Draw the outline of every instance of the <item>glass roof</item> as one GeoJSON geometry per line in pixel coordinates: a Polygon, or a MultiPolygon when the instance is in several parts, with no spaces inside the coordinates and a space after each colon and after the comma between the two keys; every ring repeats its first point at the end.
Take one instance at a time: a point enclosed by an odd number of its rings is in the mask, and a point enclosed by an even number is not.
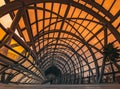
{"type": "MultiPolygon", "coordinates": [[[[40,83],[46,80],[44,73],[47,69],[53,65],[57,66],[61,71],[63,75],[68,74],[72,75],[79,74],[75,77],[82,77],[95,76],[94,78],[95,80],[99,79],[99,74],[102,72],[101,67],[103,59],[103,47],[107,44],[113,42],[116,47],[120,47],[120,0],[0,0],[0,74],[6,73],[7,77],[10,73],[14,75],[8,82],[19,83],[40,83]]],[[[107,69],[110,64],[109,62],[105,68],[105,73],[112,74],[113,71],[117,73],[118,69],[114,66],[114,70],[107,71],[107,69]]],[[[120,64],[119,58],[117,64],[120,64]]]]}

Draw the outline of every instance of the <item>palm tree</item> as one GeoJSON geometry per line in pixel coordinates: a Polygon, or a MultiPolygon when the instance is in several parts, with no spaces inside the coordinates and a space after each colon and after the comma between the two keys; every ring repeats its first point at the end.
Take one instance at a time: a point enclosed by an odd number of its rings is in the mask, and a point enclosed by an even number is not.
{"type": "MultiPolygon", "coordinates": [[[[120,58],[120,49],[117,48],[119,47],[114,47],[113,43],[110,43],[106,45],[103,47],[103,56],[104,56],[102,65],[101,69],[101,73],[99,78],[98,83],[101,83],[102,81],[103,76],[104,74],[105,64],[106,62],[110,62],[111,66],[113,63],[117,68],[120,73],[120,65],[118,64],[117,63],[117,59],[120,58]]],[[[114,79],[113,78],[113,80],[114,80],[114,79]]]]}
{"type": "Polygon", "coordinates": [[[105,62],[110,62],[114,64],[117,68],[120,73],[120,65],[117,64],[117,59],[120,58],[120,49],[117,48],[119,47],[114,47],[114,44],[112,43],[108,43],[110,44],[105,45],[103,49],[103,54],[105,58],[105,62]]]}

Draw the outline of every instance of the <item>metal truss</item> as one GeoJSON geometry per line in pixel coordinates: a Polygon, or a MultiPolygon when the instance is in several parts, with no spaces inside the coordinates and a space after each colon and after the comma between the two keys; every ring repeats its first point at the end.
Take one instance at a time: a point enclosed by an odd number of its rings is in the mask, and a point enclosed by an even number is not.
{"type": "MultiPolygon", "coordinates": [[[[32,83],[42,83],[48,81],[44,73],[47,69],[54,65],[61,71],[61,76],[57,76],[51,83],[57,84],[61,83],[62,84],[68,84],[91,83],[97,83],[100,78],[103,56],[102,50],[104,45],[108,43],[113,42],[119,46],[120,42],[120,30],[119,32],[120,23],[114,23],[119,20],[120,14],[120,9],[115,14],[110,12],[114,6],[117,0],[111,1],[111,6],[106,10],[103,4],[107,1],[103,0],[101,4],[95,0],[5,0],[6,4],[0,7],[0,18],[4,18],[4,16],[9,15],[12,20],[12,22],[9,28],[5,27],[1,21],[0,24],[0,30],[6,34],[0,39],[0,81],[3,83],[21,83],[25,84],[32,83]],[[20,48],[16,49],[18,46],[24,49],[20,52],[20,48]],[[9,53],[13,53],[13,58],[9,56],[9,53]]],[[[104,73],[103,81],[104,83],[104,78],[108,75],[116,74],[120,73],[114,67],[113,70],[108,72],[104,73]]],[[[111,65],[108,62],[107,66],[111,65]]],[[[118,62],[119,64],[119,59],[118,62]]]]}

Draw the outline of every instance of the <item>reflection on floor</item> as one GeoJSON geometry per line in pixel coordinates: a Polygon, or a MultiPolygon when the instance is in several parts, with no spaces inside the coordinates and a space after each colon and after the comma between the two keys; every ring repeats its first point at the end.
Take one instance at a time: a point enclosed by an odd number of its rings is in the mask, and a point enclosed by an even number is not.
{"type": "Polygon", "coordinates": [[[6,85],[4,84],[0,84],[0,89],[120,89],[120,85],[118,84],[107,84],[93,85],[89,85],[85,84],[81,85],[14,85],[10,84],[6,85]]]}

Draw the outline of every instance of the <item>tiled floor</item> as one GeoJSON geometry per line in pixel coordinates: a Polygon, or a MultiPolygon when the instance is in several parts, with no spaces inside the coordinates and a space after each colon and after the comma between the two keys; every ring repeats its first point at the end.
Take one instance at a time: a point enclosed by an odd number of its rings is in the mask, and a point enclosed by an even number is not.
{"type": "Polygon", "coordinates": [[[104,84],[98,85],[8,85],[0,84],[0,89],[120,89],[120,85],[118,84],[112,84],[102,85],[104,84]]]}

